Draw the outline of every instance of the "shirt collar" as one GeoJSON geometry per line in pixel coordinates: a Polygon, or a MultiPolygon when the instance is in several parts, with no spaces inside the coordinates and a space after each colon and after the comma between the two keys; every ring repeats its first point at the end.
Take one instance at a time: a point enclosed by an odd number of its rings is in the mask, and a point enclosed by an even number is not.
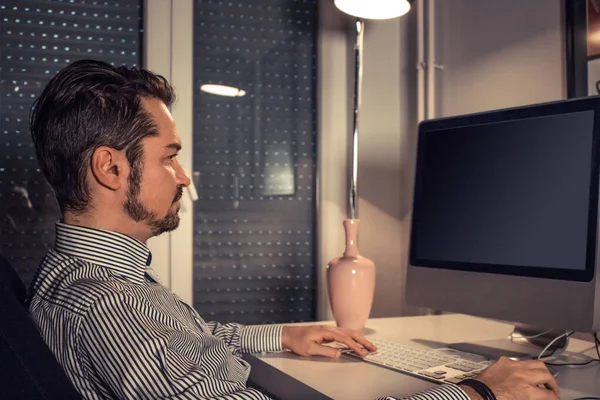
{"type": "Polygon", "coordinates": [[[107,267],[127,279],[139,284],[145,282],[144,273],[150,264],[151,254],[147,246],[138,240],[126,235],[114,232],[56,222],[56,233],[55,250],[60,253],[75,257],[91,263],[107,267]]]}

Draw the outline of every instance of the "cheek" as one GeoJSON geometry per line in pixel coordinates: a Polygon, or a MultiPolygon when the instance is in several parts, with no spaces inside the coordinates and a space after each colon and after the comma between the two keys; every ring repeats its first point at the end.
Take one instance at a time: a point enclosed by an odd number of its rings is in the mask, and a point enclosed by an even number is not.
{"type": "Polygon", "coordinates": [[[141,191],[141,197],[142,201],[152,208],[157,209],[164,208],[165,204],[171,201],[173,196],[170,196],[169,195],[167,190],[158,185],[154,185],[146,188],[141,191]],[[171,198],[169,201],[169,196],[171,198]]]}
{"type": "Polygon", "coordinates": [[[173,199],[176,194],[176,185],[174,175],[168,171],[171,169],[166,167],[161,167],[147,172],[143,178],[140,194],[140,199],[150,207],[158,210],[162,208],[169,207],[172,203],[173,199]]]}

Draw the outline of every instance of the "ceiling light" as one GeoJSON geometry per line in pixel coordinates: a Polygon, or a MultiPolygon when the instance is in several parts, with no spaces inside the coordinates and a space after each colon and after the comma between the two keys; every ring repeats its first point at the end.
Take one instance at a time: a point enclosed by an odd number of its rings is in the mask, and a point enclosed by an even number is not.
{"type": "Polygon", "coordinates": [[[212,94],[217,95],[231,97],[243,97],[246,93],[244,90],[229,86],[214,84],[205,84],[200,87],[201,91],[212,94]]]}
{"type": "Polygon", "coordinates": [[[401,16],[407,13],[411,7],[408,0],[334,0],[334,3],[337,8],[346,13],[359,18],[370,19],[389,19],[401,16]]]}

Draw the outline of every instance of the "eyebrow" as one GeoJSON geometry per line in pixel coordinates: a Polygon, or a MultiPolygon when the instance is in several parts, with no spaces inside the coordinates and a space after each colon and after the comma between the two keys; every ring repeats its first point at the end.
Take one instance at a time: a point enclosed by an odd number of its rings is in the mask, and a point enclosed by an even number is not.
{"type": "Polygon", "coordinates": [[[176,142],[172,143],[171,143],[165,146],[166,149],[174,149],[178,151],[180,151],[182,147],[179,143],[174,143],[176,142]]]}

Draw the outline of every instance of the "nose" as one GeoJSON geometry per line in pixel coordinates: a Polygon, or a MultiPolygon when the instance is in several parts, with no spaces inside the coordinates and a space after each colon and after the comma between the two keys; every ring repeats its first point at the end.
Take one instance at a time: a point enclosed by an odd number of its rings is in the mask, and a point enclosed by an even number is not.
{"type": "Polygon", "coordinates": [[[188,177],[186,173],[182,171],[182,183],[181,183],[184,187],[188,187],[191,183],[191,179],[188,177]]]}
{"type": "Polygon", "coordinates": [[[181,186],[187,187],[191,184],[191,180],[186,173],[182,166],[178,163],[177,173],[176,178],[177,176],[178,185],[183,185],[181,186]]]}

